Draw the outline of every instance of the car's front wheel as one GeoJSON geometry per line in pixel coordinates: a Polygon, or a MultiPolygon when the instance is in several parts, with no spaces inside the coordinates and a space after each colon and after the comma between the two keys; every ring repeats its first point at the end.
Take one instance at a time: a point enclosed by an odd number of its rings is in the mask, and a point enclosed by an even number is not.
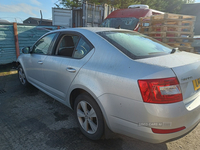
{"type": "Polygon", "coordinates": [[[75,101],[74,109],[78,123],[82,133],[87,137],[92,140],[97,140],[101,138],[103,134],[104,130],[104,121],[102,113],[98,105],[92,97],[86,94],[82,94],[78,96],[75,101]]]}
{"type": "Polygon", "coordinates": [[[21,65],[19,65],[18,68],[18,77],[20,82],[23,86],[27,86],[28,84],[28,80],[27,82],[26,76],[23,69],[21,65]]]}

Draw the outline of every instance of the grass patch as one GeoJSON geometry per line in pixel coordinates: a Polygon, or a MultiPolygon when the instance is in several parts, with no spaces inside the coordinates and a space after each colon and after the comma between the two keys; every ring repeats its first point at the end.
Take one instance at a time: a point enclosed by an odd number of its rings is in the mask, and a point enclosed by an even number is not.
{"type": "Polygon", "coordinates": [[[14,74],[18,73],[17,72],[17,70],[13,69],[14,65],[13,63],[9,63],[11,64],[1,65],[0,66],[0,76],[4,76],[14,74]]]}

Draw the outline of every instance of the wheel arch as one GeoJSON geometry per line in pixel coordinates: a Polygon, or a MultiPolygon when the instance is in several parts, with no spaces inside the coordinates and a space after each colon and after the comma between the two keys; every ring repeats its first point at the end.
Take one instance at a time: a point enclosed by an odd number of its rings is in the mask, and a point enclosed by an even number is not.
{"type": "Polygon", "coordinates": [[[22,67],[23,69],[23,67],[21,62],[18,58],[16,62],[16,67],[18,68],[20,64],[22,67]]]}
{"type": "MultiPolygon", "coordinates": [[[[22,59],[18,58],[16,62],[17,68],[18,68],[20,64],[24,70],[24,66],[22,62],[22,59]]],[[[25,73],[26,73],[26,72],[25,71],[25,73]]]]}
{"type": "Polygon", "coordinates": [[[94,93],[93,93],[90,91],[86,90],[82,88],[77,88],[73,89],[70,93],[69,100],[70,106],[73,110],[74,108],[74,104],[75,100],[77,97],[79,95],[83,93],[84,93],[90,96],[95,100],[98,105],[99,105],[99,102],[97,102],[97,98],[94,93]]]}
{"type": "Polygon", "coordinates": [[[19,65],[21,65],[19,61],[16,61],[17,68],[19,65]]]}
{"type": "Polygon", "coordinates": [[[92,98],[93,96],[86,91],[80,88],[75,88],[77,89],[73,89],[70,94],[69,101],[70,99],[70,106],[74,111],[74,106],[75,100],[77,97],[79,95],[83,93],[85,93],[91,96],[92,98]]]}
{"type": "Polygon", "coordinates": [[[108,118],[102,104],[101,103],[98,98],[99,97],[96,97],[94,93],[88,90],[82,89],[84,88],[77,88],[73,89],[70,93],[69,102],[71,104],[69,104],[72,109],[74,110],[74,103],[77,96],[83,93],[85,93],[91,96],[95,101],[99,107],[103,115],[105,121],[108,126],[109,126],[109,123],[108,118]]]}

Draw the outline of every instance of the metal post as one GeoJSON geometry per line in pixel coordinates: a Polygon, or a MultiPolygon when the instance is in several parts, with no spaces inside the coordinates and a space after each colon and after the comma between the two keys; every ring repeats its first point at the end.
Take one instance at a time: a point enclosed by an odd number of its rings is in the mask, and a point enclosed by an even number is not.
{"type": "Polygon", "coordinates": [[[82,17],[83,27],[86,27],[87,25],[87,1],[85,2],[83,2],[82,6],[82,10],[83,16],[82,17]]]}
{"type": "Polygon", "coordinates": [[[88,15],[88,2],[86,0],[85,7],[85,27],[87,27],[87,23],[88,19],[87,21],[88,15]]]}
{"type": "Polygon", "coordinates": [[[16,54],[17,58],[18,58],[20,54],[19,47],[18,34],[17,27],[17,23],[13,23],[14,34],[15,44],[16,50],[16,54]]]}
{"type": "Polygon", "coordinates": [[[104,17],[104,5],[101,5],[100,10],[101,12],[100,23],[103,21],[104,17]]]}
{"type": "Polygon", "coordinates": [[[95,3],[93,4],[92,13],[92,27],[94,27],[94,23],[95,15],[95,3]]]}
{"type": "Polygon", "coordinates": [[[108,15],[108,5],[106,4],[104,4],[104,14],[103,19],[105,19],[108,15]]]}

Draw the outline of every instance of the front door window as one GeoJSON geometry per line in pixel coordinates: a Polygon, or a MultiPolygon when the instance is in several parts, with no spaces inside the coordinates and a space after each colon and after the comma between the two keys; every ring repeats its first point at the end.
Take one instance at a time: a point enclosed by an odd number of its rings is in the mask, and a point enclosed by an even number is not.
{"type": "Polygon", "coordinates": [[[57,33],[52,33],[54,34],[50,34],[44,37],[37,42],[33,47],[32,53],[37,54],[46,54],[44,55],[49,54],[49,49],[52,42],[56,34],[57,33]]]}

